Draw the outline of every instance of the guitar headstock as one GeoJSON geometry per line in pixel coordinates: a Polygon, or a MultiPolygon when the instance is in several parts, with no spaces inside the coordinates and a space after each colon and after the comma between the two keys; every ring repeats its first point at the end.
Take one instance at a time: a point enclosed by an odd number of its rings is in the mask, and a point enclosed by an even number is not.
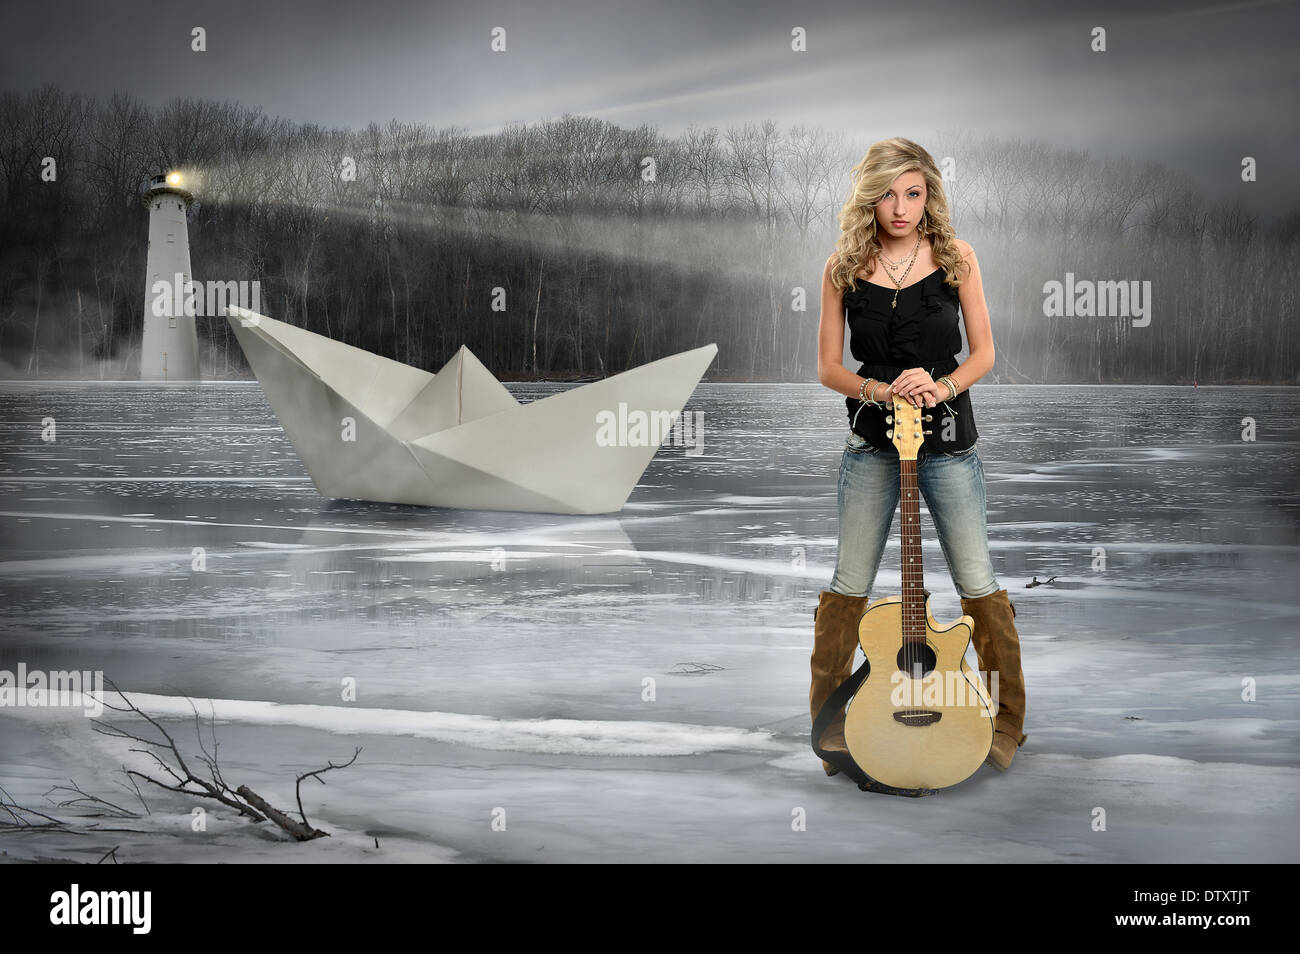
{"type": "Polygon", "coordinates": [[[915,460],[919,449],[924,441],[923,415],[926,409],[922,407],[914,407],[904,396],[892,394],[892,414],[886,421],[892,424],[892,429],[888,432],[898,452],[900,460],[915,460]]]}

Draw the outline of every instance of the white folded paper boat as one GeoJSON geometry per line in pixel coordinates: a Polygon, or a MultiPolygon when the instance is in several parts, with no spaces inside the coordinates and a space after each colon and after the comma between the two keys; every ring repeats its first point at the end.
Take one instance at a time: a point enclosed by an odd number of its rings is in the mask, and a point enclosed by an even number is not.
{"type": "Polygon", "coordinates": [[[622,508],[717,352],[716,343],[683,352],[522,406],[464,345],[434,374],[232,305],[226,311],[240,345],[271,406],[319,492],[324,497],[456,508],[575,514],[609,513],[622,508]]]}

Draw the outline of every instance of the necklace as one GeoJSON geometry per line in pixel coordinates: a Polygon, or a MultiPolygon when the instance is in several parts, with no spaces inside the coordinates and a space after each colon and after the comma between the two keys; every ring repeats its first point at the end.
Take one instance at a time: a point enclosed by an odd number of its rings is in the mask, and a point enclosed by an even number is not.
{"type": "MultiPolygon", "coordinates": [[[[905,280],[916,260],[921,237],[919,230],[918,231],[916,242],[911,253],[911,257],[906,270],[903,274],[901,279],[895,278],[892,272],[886,265],[885,272],[896,285],[896,291],[891,305],[891,309],[896,309],[898,294],[901,289],[903,280],[905,280]]],[[[885,258],[882,247],[881,254],[887,261],[893,261],[885,258]]],[[[901,260],[896,264],[901,264],[901,260]]]]}

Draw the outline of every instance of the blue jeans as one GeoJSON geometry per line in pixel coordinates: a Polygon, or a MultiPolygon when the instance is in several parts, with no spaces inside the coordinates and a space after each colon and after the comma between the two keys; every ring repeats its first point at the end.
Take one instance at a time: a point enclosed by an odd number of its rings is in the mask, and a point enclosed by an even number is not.
{"type": "MultiPolygon", "coordinates": [[[[932,453],[923,448],[917,453],[917,481],[959,597],[976,598],[1002,589],[994,575],[987,543],[985,480],[981,461],[975,447],[955,453],[932,453]]],[[[873,585],[899,503],[900,489],[899,457],[877,448],[850,431],[840,465],[838,488],[839,536],[837,562],[830,589],[843,595],[868,596],[873,585]]],[[[927,531],[924,519],[921,531],[923,539],[927,531]]]]}

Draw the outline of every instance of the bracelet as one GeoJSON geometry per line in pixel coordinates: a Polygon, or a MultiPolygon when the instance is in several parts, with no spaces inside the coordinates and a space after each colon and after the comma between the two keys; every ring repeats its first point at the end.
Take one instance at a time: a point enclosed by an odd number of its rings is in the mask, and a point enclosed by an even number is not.
{"type": "Polygon", "coordinates": [[[958,389],[953,379],[948,375],[943,375],[937,383],[946,384],[950,391],[949,400],[955,399],[958,393],[958,389]]]}
{"type": "Polygon", "coordinates": [[[873,378],[865,378],[860,386],[859,393],[859,400],[863,403],[870,403],[877,407],[881,407],[880,402],[874,399],[874,393],[877,387],[882,383],[873,378]],[[866,387],[868,383],[872,383],[870,399],[866,395],[866,387]]]}

